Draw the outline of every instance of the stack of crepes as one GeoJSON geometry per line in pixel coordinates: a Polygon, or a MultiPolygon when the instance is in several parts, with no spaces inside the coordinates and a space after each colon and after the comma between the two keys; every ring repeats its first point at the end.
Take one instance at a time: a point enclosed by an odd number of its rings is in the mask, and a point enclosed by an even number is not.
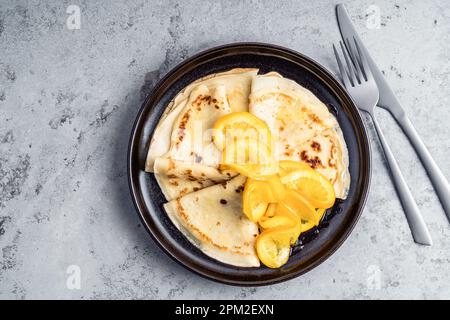
{"type": "Polygon", "coordinates": [[[182,90],[168,105],[155,130],[149,148],[145,170],[154,174],[168,202],[164,206],[171,220],[184,235],[207,255],[224,263],[244,267],[256,267],[260,265],[255,249],[255,241],[259,233],[257,224],[247,219],[242,210],[242,193],[246,178],[230,170],[220,170],[221,152],[212,141],[212,127],[219,118],[233,112],[247,111],[266,122],[276,140],[275,157],[280,160],[292,160],[306,163],[329,179],[335,190],[336,197],[343,199],[347,196],[350,181],[347,148],[337,121],[324,104],[307,89],[275,72],[258,75],[258,69],[234,69],[229,71],[208,76],[192,83],[182,90]]]}

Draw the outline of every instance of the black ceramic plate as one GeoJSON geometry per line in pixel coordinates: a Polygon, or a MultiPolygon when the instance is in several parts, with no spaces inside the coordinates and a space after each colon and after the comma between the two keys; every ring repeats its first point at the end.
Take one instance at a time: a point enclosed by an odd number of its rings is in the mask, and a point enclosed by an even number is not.
{"type": "Polygon", "coordinates": [[[332,75],[324,68],[309,58],[292,50],[272,45],[257,43],[239,43],[214,48],[196,55],[180,64],[168,73],[156,86],[144,103],[133,127],[128,153],[128,171],[130,188],[136,208],[143,223],[158,245],[171,257],[187,268],[205,277],[224,283],[249,286],[264,285],[280,282],[300,275],[310,270],[328,258],[345,240],[358,220],[366,200],[370,177],[370,150],[364,124],[356,107],[344,89],[332,75]],[[319,227],[302,236],[298,245],[293,248],[292,254],[287,264],[278,269],[270,269],[263,266],[258,268],[240,268],[221,263],[205,255],[185,238],[170,221],[163,208],[165,199],[153,175],[144,171],[145,160],[151,137],[160,117],[170,100],[182,89],[193,81],[206,75],[228,70],[236,67],[259,68],[261,73],[275,71],[309,89],[328,106],[330,111],[335,114],[342,129],[349,152],[351,183],[348,198],[344,201],[339,201],[327,213],[319,227]]]}

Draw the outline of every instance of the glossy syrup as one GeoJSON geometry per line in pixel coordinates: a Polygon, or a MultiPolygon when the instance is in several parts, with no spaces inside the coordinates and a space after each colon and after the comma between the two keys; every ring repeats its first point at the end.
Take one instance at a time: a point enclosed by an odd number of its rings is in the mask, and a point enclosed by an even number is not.
{"type": "Polygon", "coordinates": [[[320,233],[320,231],[326,228],[330,225],[331,219],[342,212],[341,203],[342,205],[343,200],[337,198],[335,204],[331,209],[327,209],[321,221],[318,226],[311,229],[301,234],[300,235],[295,245],[291,249],[291,256],[296,253],[302,250],[306,244],[312,241],[318,237],[320,233]]]}

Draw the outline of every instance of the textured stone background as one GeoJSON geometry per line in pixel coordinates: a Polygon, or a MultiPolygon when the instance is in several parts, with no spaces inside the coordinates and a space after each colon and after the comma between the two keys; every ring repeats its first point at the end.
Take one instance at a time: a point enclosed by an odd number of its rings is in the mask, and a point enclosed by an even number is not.
{"type": "MultiPolygon", "coordinates": [[[[263,41],[287,46],[310,56],[332,70],[337,71],[330,45],[340,39],[334,13],[335,1],[126,1],[15,1],[1,0],[0,5],[0,298],[281,298],[450,298],[450,227],[422,167],[408,142],[388,114],[380,109],[377,114],[432,234],[435,243],[433,247],[422,247],[414,244],[386,168],[377,140],[372,138],[374,164],[372,186],[367,206],[356,228],[344,245],[327,261],[306,275],[286,283],[260,288],[239,288],[213,283],[187,271],[168,258],[153,242],[140,223],[130,200],[126,174],[126,151],[131,126],[142,101],[158,78],[181,60],[203,49],[235,41],[263,41]],[[71,3],[81,7],[81,30],[68,30],[66,26],[66,9],[71,3]],[[81,270],[81,290],[69,290],[66,286],[68,265],[78,265],[81,270]]],[[[363,39],[389,80],[429,149],[446,176],[450,178],[449,86],[450,82],[450,2],[444,1],[358,1],[345,1],[363,39]],[[366,10],[373,3],[381,9],[381,29],[366,29],[366,10]]]]}

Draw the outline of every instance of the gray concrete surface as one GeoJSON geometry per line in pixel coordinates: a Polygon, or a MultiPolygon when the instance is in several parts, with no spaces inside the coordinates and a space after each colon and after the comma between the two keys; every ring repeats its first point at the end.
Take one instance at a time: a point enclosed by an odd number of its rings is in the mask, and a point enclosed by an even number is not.
{"type": "MultiPolygon", "coordinates": [[[[337,1],[126,1],[16,1],[0,0],[0,298],[22,299],[51,298],[150,298],[232,298],[305,299],[326,298],[414,298],[450,298],[450,226],[416,155],[389,115],[381,110],[377,112],[385,132],[428,225],[435,243],[433,247],[422,247],[414,244],[391,182],[372,127],[369,126],[373,148],[373,180],[368,204],[356,228],[344,245],[327,261],[306,275],[282,284],[259,288],[239,288],[214,283],[196,276],[170,260],[153,242],[140,223],[130,200],[126,174],[126,150],[132,123],[142,101],[158,77],[184,58],[203,49],[235,41],[261,41],[287,46],[310,56],[335,72],[336,68],[330,45],[340,39],[333,10],[337,1]],[[66,24],[68,6],[74,4],[81,9],[81,29],[69,30],[66,24]],[[72,280],[80,270],[80,289],[72,280]]],[[[364,40],[395,90],[430,151],[446,176],[450,178],[449,88],[450,84],[450,4],[447,0],[435,1],[355,1],[345,2],[364,40]],[[367,9],[374,4],[381,10],[380,29],[367,28],[367,9]]]]}

